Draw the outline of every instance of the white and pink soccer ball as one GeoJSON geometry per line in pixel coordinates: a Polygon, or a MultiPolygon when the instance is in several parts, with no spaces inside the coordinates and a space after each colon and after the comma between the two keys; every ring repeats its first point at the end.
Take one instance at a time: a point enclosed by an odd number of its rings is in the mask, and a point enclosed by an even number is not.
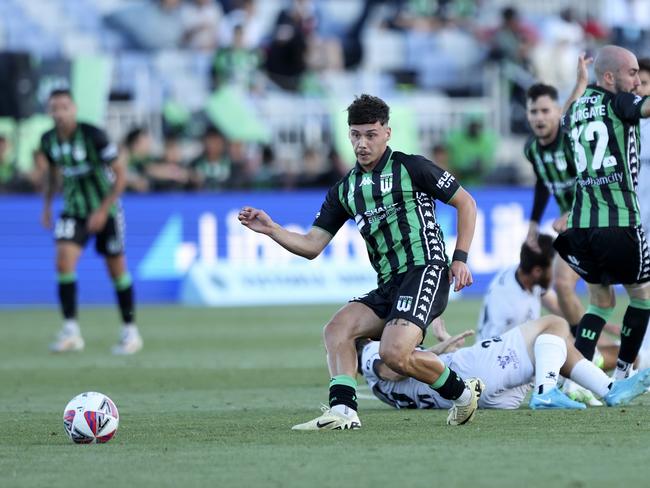
{"type": "Polygon", "coordinates": [[[80,444],[101,443],[108,442],[116,433],[119,423],[119,414],[114,402],[106,395],[96,392],[86,392],[76,396],[66,405],[63,415],[63,422],[66,433],[74,443],[80,444]]]}

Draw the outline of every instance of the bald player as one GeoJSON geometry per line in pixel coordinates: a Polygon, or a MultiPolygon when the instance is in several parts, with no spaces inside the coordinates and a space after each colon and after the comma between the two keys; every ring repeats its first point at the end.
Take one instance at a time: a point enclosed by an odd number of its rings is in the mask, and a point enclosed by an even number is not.
{"type": "Polygon", "coordinates": [[[578,325],[575,347],[588,359],[592,359],[600,333],[614,310],[615,303],[614,284],[623,284],[630,300],[622,322],[620,348],[614,378],[624,378],[629,375],[640,348],[650,315],[650,257],[646,240],[642,227],[636,190],[639,162],[640,119],[650,116],[650,103],[647,98],[633,94],[640,84],[638,61],[633,53],[621,47],[609,45],[599,51],[593,64],[597,82],[587,86],[589,61],[581,54],[578,63],[578,78],[563,120],[573,140],[577,176],[575,197],[567,222],[567,230],[558,236],[554,245],[561,256],[588,284],[590,305],[578,325]]]}

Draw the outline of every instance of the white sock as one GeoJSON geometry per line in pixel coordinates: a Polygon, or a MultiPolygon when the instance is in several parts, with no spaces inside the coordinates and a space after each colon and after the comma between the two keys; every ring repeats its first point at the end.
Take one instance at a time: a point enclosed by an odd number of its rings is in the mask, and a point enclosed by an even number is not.
{"type": "Polygon", "coordinates": [[[66,334],[73,335],[79,335],[80,333],[80,329],[78,324],[76,320],[74,319],[65,319],[64,322],[63,329],[66,334]]]}
{"type": "Polygon", "coordinates": [[[460,397],[452,401],[457,405],[464,406],[469,405],[470,402],[472,397],[470,389],[466,387],[460,397]]]}
{"type": "Polygon", "coordinates": [[[605,396],[609,392],[609,388],[612,382],[612,379],[608,377],[606,373],[599,368],[594,363],[583,358],[574,366],[570,374],[570,379],[601,397],[605,396]]]}
{"type": "Polygon", "coordinates": [[[357,413],[356,411],[345,405],[339,404],[338,404],[331,407],[331,411],[333,411],[346,416],[351,416],[357,413]]]}
{"type": "Polygon", "coordinates": [[[567,354],[567,347],[564,339],[558,336],[550,334],[542,334],[537,337],[534,344],[535,366],[535,393],[544,393],[556,387],[559,376],[560,369],[566,360],[567,354]]]}
{"type": "Polygon", "coordinates": [[[621,360],[617,359],[616,367],[611,377],[615,380],[619,380],[627,378],[633,370],[633,363],[628,363],[621,360]]]}

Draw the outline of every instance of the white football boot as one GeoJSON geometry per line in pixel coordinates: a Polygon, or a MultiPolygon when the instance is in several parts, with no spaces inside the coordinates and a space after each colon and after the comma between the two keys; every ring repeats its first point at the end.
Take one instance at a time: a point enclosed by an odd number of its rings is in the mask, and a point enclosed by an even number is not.
{"type": "Polygon", "coordinates": [[[49,350],[54,353],[73,352],[84,350],[85,344],[84,340],[78,331],[72,331],[65,327],[57,334],[55,341],[49,345],[49,350]]]}
{"type": "Polygon", "coordinates": [[[137,326],[132,325],[122,327],[122,329],[119,342],[111,350],[112,354],[117,355],[128,355],[135,354],[143,348],[143,341],[139,333],[137,326]]]}
{"type": "Polygon", "coordinates": [[[352,430],[361,428],[361,422],[356,412],[350,410],[349,415],[335,411],[325,405],[321,406],[322,415],[312,420],[305,423],[294,425],[291,430],[310,431],[343,430],[352,430]]]}
{"type": "Polygon", "coordinates": [[[447,421],[447,425],[463,425],[469,423],[473,420],[475,413],[478,408],[478,402],[485,386],[482,380],[478,378],[471,378],[464,381],[471,394],[470,402],[466,405],[460,405],[454,404],[449,410],[447,421]]]}

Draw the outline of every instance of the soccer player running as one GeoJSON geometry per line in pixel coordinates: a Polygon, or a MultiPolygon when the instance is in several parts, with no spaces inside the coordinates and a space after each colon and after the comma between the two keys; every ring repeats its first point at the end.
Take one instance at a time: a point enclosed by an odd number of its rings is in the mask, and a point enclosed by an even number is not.
{"type": "Polygon", "coordinates": [[[123,324],[119,342],[111,351],[115,354],[131,354],[141,350],[143,343],[137,327],[134,322],[134,299],[132,280],[127,268],[124,253],[124,219],[119,199],[126,182],[126,172],[123,159],[102,130],[89,124],[78,122],[76,106],[69,90],[54,90],[48,100],[49,111],[56,127],[42,135],[40,157],[47,158],[48,178],[41,221],[48,230],[52,227],[52,200],[61,176],[64,207],[54,226],[54,235],[56,242],[56,268],[58,275],[58,294],[65,325],[49,348],[54,352],[77,351],[84,349],[84,343],[77,320],[77,263],[88,240],[94,236],[96,252],[104,256],[108,271],[114,283],[123,324]]]}
{"type": "Polygon", "coordinates": [[[476,207],[474,200],[459,184],[453,176],[423,157],[394,151],[387,145],[391,135],[388,105],[379,98],[365,94],[355,99],[348,109],[349,138],[357,158],[355,167],[330,189],[312,227],[306,235],[292,232],[278,225],[262,210],[245,206],[239,213],[241,223],[252,230],[267,235],[292,253],[311,259],[319,255],[348,219],[354,219],[367,247],[371,263],[378,274],[378,288],[351,301],[337,312],[323,330],[330,374],[329,405],[320,417],[292,428],[296,430],[355,429],[362,427],[357,413],[356,386],[357,361],[355,338],[381,338],[380,353],[386,364],[399,373],[423,381],[451,403],[448,424],[459,425],[472,421],[483,386],[480,378],[463,380],[432,352],[416,350],[428,325],[446,309],[450,282],[456,291],[472,284],[472,275],[466,263],[475,225],[476,207]],[[446,257],[443,236],[435,215],[435,199],[456,207],[457,214],[457,243],[450,266],[446,257]]]}
{"type": "Polygon", "coordinates": [[[581,54],[578,64],[578,79],[563,122],[568,125],[574,148],[577,173],[577,184],[574,202],[568,218],[568,229],[558,236],[554,244],[559,253],[588,284],[590,304],[578,327],[575,346],[586,358],[591,360],[601,331],[613,312],[615,304],[614,284],[623,284],[630,298],[622,323],[620,348],[614,378],[625,378],[630,374],[646,330],[650,311],[650,257],[646,240],[641,224],[636,188],[639,162],[639,120],[650,115],[650,103],[647,98],[630,93],[640,86],[638,62],[633,53],[621,47],[610,45],[600,49],[594,63],[597,84],[588,85],[587,60],[581,54]]]}
{"type": "MultiPolygon", "coordinates": [[[[576,180],[576,173],[570,136],[561,126],[561,108],[558,102],[558,92],[553,86],[537,83],[529,88],[527,94],[527,118],[533,134],[525,145],[524,152],[525,156],[532,165],[536,176],[534,199],[526,242],[534,249],[539,231],[539,224],[551,194],[555,199],[562,215],[553,222],[553,229],[559,233],[566,229],[568,215],[573,202],[576,180]]],[[[562,314],[568,321],[574,334],[578,324],[584,313],[584,308],[575,290],[579,275],[571,269],[559,255],[554,259],[553,272],[553,284],[562,314]]]]}
{"type": "MultiPolygon", "coordinates": [[[[502,335],[483,340],[478,340],[473,346],[456,349],[457,341],[467,336],[470,331],[451,337],[439,324],[434,324],[442,341],[430,349],[440,355],[440,359],[461,374],[469,376],[480,374],[486,381],[486,386],[479,400],[480,408],[515,409],[521,405],[533,381],[535,386],[528,405],[533,409],[584,409],[585,405],[568,397],[556,387],[560,373],[601,397],[608,406],[617,406],[626,404],[645,392],[650,384],[649,369],[631,377],[614,381],[595,365],[584,358],[574,346],[567,322],[558,316],[548,315],[519,325],[502,335]]],[[[399,374],[386,365],[379,353],[379,344],[375,341],[359,341],[357,350],[359,355],[359,372],[364,376],[374,395],[379,399],[396,408],[447,409],[450,403],[425,384],[399,374]]]]}

